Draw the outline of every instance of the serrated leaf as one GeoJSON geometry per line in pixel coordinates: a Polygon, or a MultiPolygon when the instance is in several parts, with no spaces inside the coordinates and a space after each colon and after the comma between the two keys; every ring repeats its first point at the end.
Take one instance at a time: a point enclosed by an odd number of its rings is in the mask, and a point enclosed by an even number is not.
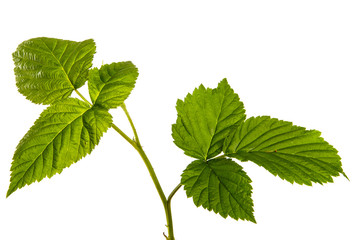
{"type": "Polygon", "coordinates": [[[128,97],[133,89],[135,85],[136,80],[138,76],[138,70],[132,62],[128,61],[129,62],[121,62],[108,64],[104,65],[99,69],[95,68],[89,71],[89,91],[92,102],[97,105],[101,106],[107,109],[115,108],[121,105],[128,97]]]}
{"type": "Polygon", "coordinates": [[[215,213],[219,213],[222,217],[226,218],[228,216],[237,220],[240,219],[256,222],[253,213],[253,203],[251,198],[252,188],[250,184],[251,180],[243,170],[241,166],[229,159],[221,158],[223,159],[213,159],[208,161],[198,160],[192,162],[184,171],[182,175],[181,184],[183,184],[186,191],[187,197],[192,197],[194,202],[197,207],[201,206],[209,211],[213,210],[215,213]]]}
{"type": "Polygon", "coordinates": [[[50,38],[41,37],[27,40],[21,43],[13,54],[13,59],[15,66],[16,84],[20,93],[33,102],[41,104],[50,104],[58,100],[69,97],[74,90],[79,88],[85,83],[88,78],[88,71],[92,64],[93,56],[96,49],[94,41],[91,39],[80,42],[50,38]]]}
{"type": "Polygon", "coordinates": [[[291,122],[283,121],[265,116],[250,118],[236,128],[225,141],[224,150],[227,156],[234,157],[240,160],[245,161],[249,160],[263,167],[269,171],[274,175],[293,183],[310,185],[315,182],[320,184],[333,181],[332,176],[338,176],[342,171],[340,159],[336,150],[320,136],[320,132],[315,130],[306,130],[305,128],[293,125],[291,122]]]}
{"type": "Polygon", "coordinates": [[[86,155],[91,152],[98,143],[103,134],[112,125],[112,117],[106,110],[96,106],[92,107],[86,103],[77,99],[69,98],[53,104],[46,109],[42,113],[31,128],[22,139],[18,145],[14,155],[11,170],[11,174],[10,185],[6,196],[8,196],[18,189],[37,181],[41,181],[45,176],[50,177],[57,173],[60,173],[65,168],[76,162],[86,155]]]}
{"type": "Polygon", "coordinates": [[[205,160],[218,155],[222,150],[224,138],[229,134],[231,127],[237,125],[245,119],[245,112],[243,103],[239,100],[238,96],[230,87],[226,79],[223,79],[218,85],[216,89],[206,88],[202,85],[191,94],[187,95],[184,101],[178,99],[176,108],[178,113],[177,123],[172,125],[172,134],[175,144],[184,151],[186,155],[199,159],[205,160]]]}

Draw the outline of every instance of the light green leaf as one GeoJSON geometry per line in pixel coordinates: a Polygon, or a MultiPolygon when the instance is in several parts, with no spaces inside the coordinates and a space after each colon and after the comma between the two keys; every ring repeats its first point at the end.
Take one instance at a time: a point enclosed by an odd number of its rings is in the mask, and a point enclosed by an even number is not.
{"type": "Polygon", "coordinates": [[[256,222],[253,213],[253,203],[251,198],[252,188],[250,184],[251,180],[243,170],[241,166],[231,160],[231,159],[220,158],[207,161],[199,160],[193,161],[184,171],[182,175],[181,184],[183,184],[187,194],[187,197],[192,197],[194,202],[197,207],[201,206],[210,211],[212,210],[225,218],[229,216],[237,220],[240,219],[256,222]]]}
{"type": "Polygon", "coordinates": [[[239,100],[238,96],[230,87],[226,79],[223,79],[218,85],[216,89],[206,88],[202,85],[191,94],[187,95],[184,101],[178,99],[176,108],[178,113],[177,123],[172,125],[172,134],[175,144],[184,151],[186,155],[199,159],[205,160],[213,157],[219,154],[222,150],[224,139],[229,133],[231,127],[237,125],[245,119],[245,112],[243,103],[239,100]]]}
{"type": "Polygon", "coordinates": [[[101,106],[107,109],[115,108],[121,105],[128,97],[133,89],[135,85],[136,80],[138,76],[138,70],[132,62],[128,61],[129,62],[121,62],[103,65],[100,69],[95,68],[89,71],[89,91],[92,102],[97,105],[101,106]]]}
{"type": "Polygon", "coordinates": [[[79,160],[87,154],[91,152],[98,143],[103,134],[112,125],[112,117],[106,110],[96,106],[92,107],[86,103],[77,99],[69,98],[55,103],[42,112],[40,116],[18,145],[14,155],[11,170],[10,186],[7,193],[8,196],[18,189],[37,181],[41,181],[46,176],[50,177],[68,167],[79,160]]]}
{"type": "Polygon", "coordinates": [[[320,136],[320,132],[315,130],[307,130],[302,127],[296,126],[291,123],[266,116],[254,117],[248,119],[234,130],[226,140],[224,146],[224,151],[227,156],[234,157],[240,160],[245,161],[249,160],[263,167],[269,171],[274,175],[293,183],[310,185],[315,182],[320,184],[333,181],[332,176],[338,176],[342,171],[340,159],[336,150],[320,136]]]}
{"type": "Polygon", "coordinates": [[[70,96],[73,90],[80,88],[85,83],[88,78],[88,71],[92,64],[93,56],[96,49],[95,42],[91,39],[79,42],[50,38],[41,37],[28,40],[21,43],[13,54],[13,58],[15,65],[16,84],[20,93],[24,95],[28,99],[35,103],[46,104],[50,104],[60,99],[66,98],[70,96]]]}

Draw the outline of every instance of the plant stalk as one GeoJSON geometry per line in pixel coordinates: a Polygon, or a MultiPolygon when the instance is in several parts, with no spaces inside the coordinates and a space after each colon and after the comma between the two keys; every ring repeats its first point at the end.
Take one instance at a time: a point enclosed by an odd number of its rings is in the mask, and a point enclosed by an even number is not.
{"type": "Polygon", "coordinates": [[[91,106],[92,106],[92,103],[89,102],[76,88],[75,91],[80,97],[81,98],[87,103],[91,106]]]}
{"type": "Polygon", "coordinates": [[[165,210],[166,208],[166,214],[167,224],[169,240],[175,240],[174,235],[173,226],[173,222],[171,208],[171,202],[172,198],[175,194],[180,188],[183,185],[179,184],[178,184],[173,191],[172,191],[167,200],[165,210]]]}
{"type": "MultiPolygon", "coordinates": [[[[156,188],[163,204],[166,216],[167,222],[168,233],[168,237],[164,234],[167,240],[175,240],[173,230],[173,226],[171,210],[171,201],[174,194],[178,191],[182,184],[180,184],[173,190],[167,200],[159,181],[153,168],[149,160],[140,143],[138,135],[136,129],[124,103],[121,106],[127,117],[133,131],[134,135],[134,139],[129,138],[119,127],[112,123],[112,128],[116,131],[129,143],[135,148],[143,160],[146,166],[156,188]]],[[[75,90],[76,93],[86,102],[92,106],[92,105],[79,91],[75,90]]]]}
{"type": "Polygon", "coordinates": [[[134,134],[135,140],[135,141],[137,144],[137,145],[141,146],[137,132],[132,120],[129,113],[128,112],[124,103],[122,103],[121,107],[125,113],[130,124],[134,134]]]}
{"type": "MultiPolygon", "coordinates": [[[[173,229],[173,225],[171,209],[171,202],[172,198],[177,191],[178,191],[181,186],[181,184],[180,184],[172,191],[167,200],[159,181],[151,164],[149,160],[140,143],[138,135],[136,129],[130,116],[124,103],[121,106],[121,107],[125,113],[128,120],[130,124],[134,134],[134,141],[130,139],[126,139],[126,135],[122,132],[123,131],[119,132],[126,140],[130,142],[133,147],[137,150],[144,162],[148,170],[156,188],[163,204],[166,216],[168,232],[168,236],[167,237],[164,233],[164,237],[168,240],[175,240],[173,229]]],[[[115,125],[113,124],[114,129],[117,131],[120,129],[115,125]]]]}

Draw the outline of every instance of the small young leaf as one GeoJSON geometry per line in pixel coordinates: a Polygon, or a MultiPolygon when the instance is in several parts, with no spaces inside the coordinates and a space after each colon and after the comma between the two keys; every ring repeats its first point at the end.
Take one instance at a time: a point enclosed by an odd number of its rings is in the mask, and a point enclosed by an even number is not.
{"type": "Polygon", "coordinates": [[[333,182],[332,176],[337,176],[343,172],[341,165],[340,158],[334,148],[320,137],[320,132],[313,130],[306,130],[302,127],[296,126],[291,123],[266,116],[250,118],[234,129],[226,139],[223,150],[227,156],[234,157],[240,160],[245,161],[249,160],[263,167],[275,175],[292,183],[311,185],[313,182],[320,183],[333,182]]]}
{"type": "Polygon", "coordinates": [[[242,169],[242,167],[230,159],[224,159],[214,159],[206,161],[200,160],[193,161],[184,171],[182,175],[181,184],[183,184],[188,197],[193,197],[194,204],[198,207],[202,205],[206,209],[218,213],[225,218],[229,216],[237,220],[240,219],[256,222],[253,213],[253,203],[251,198],[252,188],[250,184],[251,180],[242,169]]]}
{"type": "Polygon", "coordinates": [[[216,89],[206,88],[202,85],[191,94],[187,95],[184,101],[178,99],[176,108],[178,113],[177,123],[172,125],[172,134],[175,144],[184,151],[186,155],[199,159],[204,160],[211,158],[219,154],[222,150],[224,138],[227,136],[232,126],[237,125],[245,119],[245,112],[243,103],[239,100],[238,96],[230,87],[226,79],[223,79],[218,85],[216,89]]]}
{"type": "Polygon", "coordinates": [[[24,95],[28,99],[35,103],[44,104],[50,104],[60,99],[66,98],[70,96],[73,90],[80,88],[86,81],[88,77],[88,71],[91,66],[96,47],[94,41],[91,39],[79,42],[50,38],[41,37],[28,40],[21,43],[13,54],[13,58],[15,65],[16,84],[20,93],[24,95]]]}
{"type": "Polygon", "coordinates": [[[112,125],[112,117],[106,110],[96,106],[92,107],[86,103],[77,99],[71,98],[66,99],[55,103],[42,112],[40,116],[18,145],[14,155],[11,170],[11,174],[10,185],[6,196],[8,196],[18,189],[37,181],[41,181],[46,176],[50,177],[57,173],[61,173],[63,169],[78,161],[87,154],[91,152],[98,143],[103,134],[112,125]]]}
{"type": "Polygon", "coordinates": [[[89,71],[89,92],[91,99],[93,103],[107,109],[115,108],[121,105],[128,97],[135,86],[135,82],[138,76],[138,70],[133,63],[128,61],[129,62],[121,62],[103,65],[100,69],[95,68],[89,71]]]}

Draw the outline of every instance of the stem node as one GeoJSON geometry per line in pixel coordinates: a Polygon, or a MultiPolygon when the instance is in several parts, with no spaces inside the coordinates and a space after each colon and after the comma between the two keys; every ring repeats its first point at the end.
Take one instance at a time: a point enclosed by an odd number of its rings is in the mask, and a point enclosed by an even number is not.
{"type": "Polygon", "coordinates": [[[121,107],[125,113],[133,131],[134,135],[132,139],[130,138],[121,130],[114,124],[112,124],[112,127],[126,140],[135,148],[143,160],[146,166],[156,188],[163,204],[166,216],[167,222],[166,226],[168,229],[168,236],[163,232],[164,237],[168,240],[175,240],[173,230],[173,226],[171,210],[171,200],[174,195],[179,189],[182,185],[180,184],[174,189],[167,199],[163,191],[158,179],[152,166],[140,143],[136,129],[124,103],[121,106],[121,107]]]}

